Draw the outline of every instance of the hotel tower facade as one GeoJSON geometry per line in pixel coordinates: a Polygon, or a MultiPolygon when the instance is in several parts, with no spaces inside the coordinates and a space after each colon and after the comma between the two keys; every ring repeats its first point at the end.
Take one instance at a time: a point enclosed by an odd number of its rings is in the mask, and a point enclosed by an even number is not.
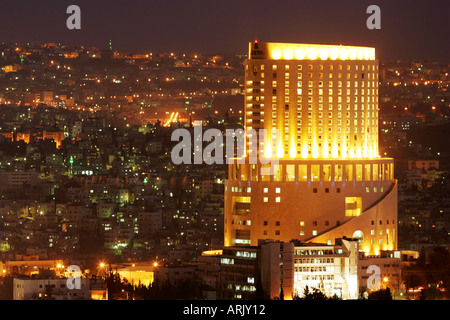
{"type": "Polygon", "coordinates": [[[359,248],[368,255],[377,255],[382,250],[397,250],[397,182],[394,178],[394,159],[380,157],[378,150],[378,62],[375,58],[375,49],[366,47],[277,43],[263,43],[255,41],[249,44],[249,55],[245,65],[245,129],[254,132],[247,139],[245,155],[229,166],[229,174],[225,186],[225,246],[246,245],[257,245],[259,239],[272,239],[286,242],[295,239],[307,242],[332,244],[337,237],[359,238],[359,248]],[[259,129],[266,129],[267,135],[260,136],[259,129]],[[270,174],[262,169],[269,166],[271,170],[270,174]],[[251,157],[257,157],[258,161],[252,161],[251,157]]]}

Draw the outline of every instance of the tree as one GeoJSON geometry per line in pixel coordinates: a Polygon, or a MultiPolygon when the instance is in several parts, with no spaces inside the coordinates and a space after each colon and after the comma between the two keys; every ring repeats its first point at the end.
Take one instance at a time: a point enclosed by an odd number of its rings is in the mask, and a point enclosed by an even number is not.
{"type": "Polygon", "coordinates": [[[303,297],[294,296],[293,299],[296,300],[335,300],[339,299],[336,295],[331,298],[328,298],[323,292],[316,288],[311,289],[307,286],[306,286],[303,293],[303,297]]]}
{"type": "Polygon", "coordinates": [[[382,289],[371,292],[368,297],[369,300],[392,300],[392,295],[389,288],[385,288],[387,289],[382,289]]]}

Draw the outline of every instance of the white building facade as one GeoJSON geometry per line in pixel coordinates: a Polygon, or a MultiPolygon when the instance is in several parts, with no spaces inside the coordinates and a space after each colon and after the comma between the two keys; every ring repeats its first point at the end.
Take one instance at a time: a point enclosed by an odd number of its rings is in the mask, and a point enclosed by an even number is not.
{"type": "Polygon", "coordinates": [[[323,292],[326,296],[331,297],[336,296],[343,299],[358,299],[359,295],[358,276],[358,253],[359,249],[358,240],[354,239],[336,239],[335,245],[315,244],[307,244],[295,245],[294,250],[294,296],[302,297],[306,286],[311,290],[318,289],[323,292]]]}

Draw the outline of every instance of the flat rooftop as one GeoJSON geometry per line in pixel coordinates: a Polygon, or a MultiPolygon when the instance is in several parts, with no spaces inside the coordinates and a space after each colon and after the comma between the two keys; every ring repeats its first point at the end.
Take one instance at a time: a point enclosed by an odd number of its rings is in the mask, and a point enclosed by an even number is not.
{"type": "Polygon", "coordinates": [[[254,41],[249,43],[249,59],[261,59],[284,60],[375,60],[375,48],[370,47],[316,44],[286,43],[263,42],[254,41]]]}

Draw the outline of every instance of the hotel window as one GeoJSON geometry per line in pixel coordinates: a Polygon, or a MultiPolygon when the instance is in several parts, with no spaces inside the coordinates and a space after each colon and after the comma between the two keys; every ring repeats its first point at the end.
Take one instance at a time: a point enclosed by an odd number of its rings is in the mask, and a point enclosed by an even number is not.
{"type": "Polygon", "coordinates": [[[350,182],[354,181],[353,180],[353,166],[352,164],[349,164],[345,165],[345,181],[350,182]]]}
{"type": "Polygon", "coordinates": [[[389,180],[389,164],[385,164],[384,175],[384,179],[382,180],[389,180]]]}
{"type": "Polygon", "coordinates": [[[272,65],[272,70],[277,70],[277,65],[272,65]]]}
{"type": "Polygon", "coordinates": [[[331,181],[331,165],[323,165],[323,181],[331,181]]]}
{"type": "Polygon", "coordinates": [[[377,181],[378,179],[378,164],[374,164],[373,167],[373,181],[377,181]]]}
{"type": "Polygon", "coordinates": [[[300,226],[305,226],[305,222],[304,221],[300,221],[299,225],[300,223],[300,226]]]}
{"type": "Polygon", "coordinates": [[[268,193],[268,188],[266,187],[264,188],[263,189],[263,193],[268,193]]]}
{"type": "Polygon", "coordinates": [[[281,200],[281,198],[280,197],[276,197],[275,200],[275,202],[279,203],[281,200]]]}
{"type": "Polygon", "coordinates": [[[370,166],[371,168],[370,164],[365,164],[364,167],[364,179],[365,181],[369,181],[371,180],[370,177],[371,171],[370,166]]]}
{"type": "Polygon", "coordinates": [[[264,203],[268,202],[268,197],[263,197],[263,202],[266,202],[264,203]]]}
{"type": "Polygon", "coordinates": [[[274,167],[274,181],[279,181],[283,180],[280,178],[282,178],[281,173],[281,165],[279,165],[275,164],[274,167]]]}
{"type": "Polygon", "coordinates": [[[275,187],[275,193],[279,193],[278,194],[281,192],[281,188],[277,187],[276,189],[275,187]]]}
{"type": "Polygon", "coordinates": [[[288,165],[290,164],[286,165],[286,181],[295,181],[295,165],[288,165]]]}
{"type": "Polygon", "coordinates": [[[302,229],[300,232],[300,236],[304,236],[304,231],[302,229]]]}
{"type": "Polygon", "coordinates": [[[317,230],[313,230],[312,233],[313,236],[316,236],[317,234],[317,230]]]}
{"type": "Polygon", "coordinates": [[[361,214],[362,208],[362,198],[360,197],[346,197],[345,200],[345,216],[358,216],[361,214]]]}
{"type": "Polygon", "coordinates": [[[320,181],[320,173],[319,175],[320,169],[320,165],[311,165],[311,181],[320,181]]]}
{"type": "Polygon", "coordinates": [[[302,164],[298,165],[298,174],[299,176],[298,180],[304,182],[308,181],[307,180],[307,165],[305,164],[302,164]]]}
{"type": "Polygon", "coordinates": [[[343,181],[342,180],[342,165],[338,165],[340,164],[336,165],[335,164],[334,170],[335,168],[334,177],[334,181],[339,182],[343,181]]]}
{"type": "Polygon", "coordinates": [[[356,169],[356,181],[362,181],[362,166],[361,164],[357,164],[355,165],[356,169]]]}

